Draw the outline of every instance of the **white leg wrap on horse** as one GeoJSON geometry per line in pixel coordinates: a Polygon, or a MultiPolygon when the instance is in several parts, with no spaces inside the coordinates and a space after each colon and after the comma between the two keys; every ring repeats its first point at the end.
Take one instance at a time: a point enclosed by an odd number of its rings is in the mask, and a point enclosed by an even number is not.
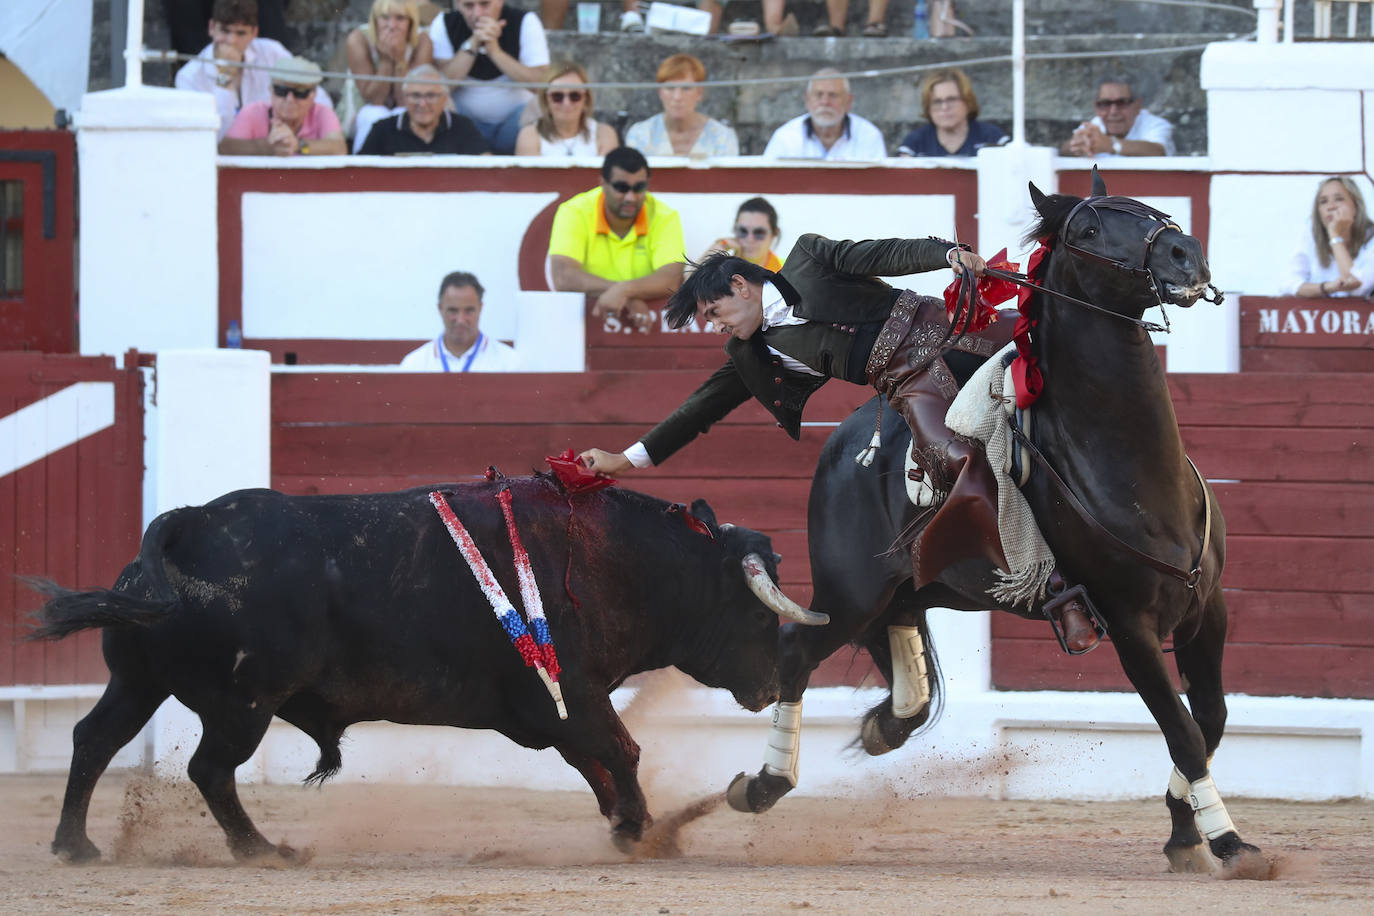
{"type": "Polygon", "coordinates": [[[763,769],[766,773],[787,779],[792,787],[797,787],[799,775],[799,746],[802,702],[790,703],[781,701],[775,704],[769,740],[765,752],[763,769]]]}
{"type": "MultiPolygon", "coordinates": [[[[1194,812],[1194,816],[1199,830],[1208,841],[1236,830],[1210,774],[1187,785],[1186,797],[1194,812]]],[[[1170,793],[1174,793],[1175,775],[1180,780],[1184,779],[1176,768],[1170,782],[1170,793]]]]}
{"type": "Polygon", "coordinates": [[[893,671],[892,694],[893,716],[901,719],[910,718],[926,706],[930,698],[930,690],[923,641],[918,627],[888,626],[893,671]]]}
{"type": "Polygon", "coordinates": [[[1185,799],[1188,794],[1190,786],[1189,782],[1175,766],[1170,775],[1168,786],[1168,792],[1173,798],[1181,800],[1185,799]]]}

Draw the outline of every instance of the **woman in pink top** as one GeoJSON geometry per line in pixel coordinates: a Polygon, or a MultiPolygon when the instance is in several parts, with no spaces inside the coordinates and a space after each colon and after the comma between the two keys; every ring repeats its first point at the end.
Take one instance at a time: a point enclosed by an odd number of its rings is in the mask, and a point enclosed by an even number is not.
{"type": "Polygon", "coordinates": [[[316,94],[322,75],[319,66],[301,58],[293,57],[280,62],[270,70],[272,95],[271,101],[252,103],[241,109],[219,146],[219,153],[226,155],[290,156],[299,154],[344,155],[347,151],[338,119],[330,106],[316,102],[316,94]]]}

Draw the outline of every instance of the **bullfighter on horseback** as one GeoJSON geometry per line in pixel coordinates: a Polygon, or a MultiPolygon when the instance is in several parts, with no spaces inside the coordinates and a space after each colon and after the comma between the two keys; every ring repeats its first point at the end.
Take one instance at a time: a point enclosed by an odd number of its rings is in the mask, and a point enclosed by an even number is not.
{"type": "MultiPolygon", "coordinates": [[[[980,449],[955,436],[945,424],[945,414],[957,390],[956,373],[963,378],[1012,338],[1011,320],[994,321],[983,330],[952,333],[944,302],[893,288],[877,277],[903,276],[945,267],[981,276],[986,263],[978,254],[939,238],[836,241],[811,233],[800,237],[779,273],[721,252],[706,257],[667,303],[665,314],[671,327],[678,329],[697,316],[730,336],[725,346],[729,359],[673,413],[622,454],[591,448],[579,457],[601,476],[659,464],[752,396],[766,407],[790,436],[797,440],[806,399],[831,377],[874,386],[904,418],[912,432],[913,479],[922,482],[932,514],[911,548],[917,587],[933,581],[949,565],[971,557],[985,557],[1002,570],[1008,568],[998,528],[996,480],[980,449]]],[[[1096,646],[1101,635],[1090,619],[1079,589],[1066,589],[1056,569],[1049,582],[1056,597],[1042,605],[1066,651],[1079,655],[1096,646]]]]}

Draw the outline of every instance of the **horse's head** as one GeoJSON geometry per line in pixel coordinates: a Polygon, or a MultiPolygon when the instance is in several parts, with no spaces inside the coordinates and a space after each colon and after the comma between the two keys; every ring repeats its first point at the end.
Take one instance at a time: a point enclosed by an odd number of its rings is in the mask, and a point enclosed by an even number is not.
{"type": "Polygon", "coordinates": [[[1094,167],[1092,193],[1088,198],[1044,194],[1031,182],[1029,191],[1040,218],[1027,234],[1027,239],[1044,239],[1054,256],[1045,283],[1051,288],[1077,287],[1089,301],[1110,310],[1138,318],[1149,307],[1166,302],[1188,307],[1206,294],[1211,274],[1199,240],[1182,232],[1164,213],[1131,198],[1107,195],[1104,181],[1094,167]]]}

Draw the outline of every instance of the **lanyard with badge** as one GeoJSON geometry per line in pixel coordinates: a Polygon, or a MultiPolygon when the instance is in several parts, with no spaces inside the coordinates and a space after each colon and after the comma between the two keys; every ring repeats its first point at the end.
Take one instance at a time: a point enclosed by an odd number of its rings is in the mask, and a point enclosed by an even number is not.
{"type": "MultiPolygon", "coordinates": [[[[465,373],[469,371],[472,364],[483,343],[483,334],[479,331],[477,339],[459,371],[465,373]]],[[[436,346],[442,366],[442,370],[447,373],[452,371],[448,361],[446,348],[443,344],[443,339],[442,335],[436,339],[436,346]]]]}

